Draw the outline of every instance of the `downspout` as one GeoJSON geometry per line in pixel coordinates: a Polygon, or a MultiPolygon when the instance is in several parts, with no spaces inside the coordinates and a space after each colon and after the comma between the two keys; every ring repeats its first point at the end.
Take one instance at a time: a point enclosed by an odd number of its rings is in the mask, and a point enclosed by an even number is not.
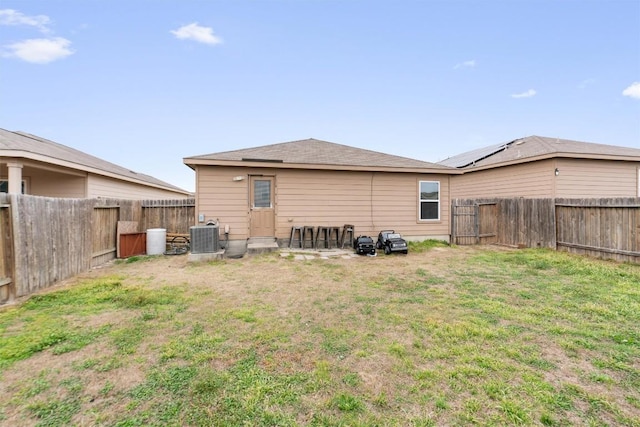
{"type": "Polygon", "coordinates": [[[375,226],[373,218],[373,205],[374,207],[373,200],[373,190],[374,186],[373,184],[375,172],[373,170],[371,174],[370,187],[370,220],[371,230],[375,230],[375,226]]]}

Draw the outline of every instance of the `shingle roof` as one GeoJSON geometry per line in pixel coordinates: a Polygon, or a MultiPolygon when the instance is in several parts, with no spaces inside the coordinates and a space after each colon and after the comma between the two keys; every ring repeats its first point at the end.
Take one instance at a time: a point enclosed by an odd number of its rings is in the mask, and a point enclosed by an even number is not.
{"type": "Polygon", "coordinates": [[[187,191],[145,174],[138,173],[64,145],[33,135],[22,132],[13,132],[0,128],[0,156],[7,151],[14,151],[34,154],[48,158],[70,163],[77,169],[82,170],[89,168],[96,171],[96,173],[103,172],[120,176],[124,179],[129,181],[133,180],[159,187],[188,194],[187,191]]]}
{"type": "Polygon", "coordinates": [[[468,168],[515,162],[542,157],[609,158],[629,158],[640,161],[640,149],[576,141],[564,139],[535,136],[530,136],[505,143],[471,151],[443,160],[439,164],[460,168],[468,168]]]}
{"type": "Polygon", "coordinates": [[[294,164],[312,166],[316,165],[343,167],[385,168],[436,169],[444,171],[451,171],[449,167],[419,160],[372,151],[315,139],[307,139],[250,148],[190,157],[183,159],[187,165],[193,160],[262,162],[278,164],[294,164]]]}

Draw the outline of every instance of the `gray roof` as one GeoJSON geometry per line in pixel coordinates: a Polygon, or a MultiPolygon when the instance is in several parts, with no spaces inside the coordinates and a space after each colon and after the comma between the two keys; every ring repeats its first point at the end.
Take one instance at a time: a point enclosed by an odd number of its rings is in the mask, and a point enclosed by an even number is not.
{"type": "MultiPolygon", "coordinates": [[[[10,131],[0,128],[0,155],[6,155],[5,151],[18,151],[57,160],[66,163],[71,163],[70,167],[80,170],[90,169],[97,174],[101,172],[118,176],[127,181],[133,180],[146,184],[188,194],[187,191],[145,174],[138,173],[64,145],[27,133],[10,131]]],[[[28,154],[24,157],[29,158],[28,154]]]]}
{"type": "Polygon", "coordinates": [[[437,169],[446,172],[452,170],[449,167],[419,160],[372,151],[315,139],[306,139],[245,149],[216,153],[185,158],[184,162],[189,165],[191,160],[263,162],[272,163],[274,167],[278,164],[293,164],[313,166],[318,165],[340,167],[433,169],[437,169]]]}
{"type": "Polygon", "coordinates": [[[640,161],[640,149],[576,141],[564,139],[535,136],[531,136],[504,143],[471,151],[443,160],[438,164],[459,168],[468,168],[494,165],[498,164],[520,162],[539,158],[558,157],[617,159],[628,159],[640,161]]]}

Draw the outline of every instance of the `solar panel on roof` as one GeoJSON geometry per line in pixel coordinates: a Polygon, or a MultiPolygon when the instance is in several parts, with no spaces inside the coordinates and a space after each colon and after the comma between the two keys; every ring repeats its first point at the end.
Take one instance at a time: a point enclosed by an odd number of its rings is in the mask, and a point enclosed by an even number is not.
{"type": "Polygon", "coordinates": [[[461,168],[472,164],[486,157],[501,151],[506,148],[508,144],[502,143],[474,150],[454,156],[439,162],[439,164],[451,167],[461,168]]]}

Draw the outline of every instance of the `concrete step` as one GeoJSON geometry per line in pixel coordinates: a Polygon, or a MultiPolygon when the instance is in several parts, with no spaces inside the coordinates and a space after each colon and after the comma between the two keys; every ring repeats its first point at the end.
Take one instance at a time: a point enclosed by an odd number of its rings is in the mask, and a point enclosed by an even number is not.
{"type": "Polygon", "coordinates": [[[267,252],[277,251],[279,248],[275,237],[254,237],[248,239],[247,244],[247,254],[257,254],[267,252]]]}

